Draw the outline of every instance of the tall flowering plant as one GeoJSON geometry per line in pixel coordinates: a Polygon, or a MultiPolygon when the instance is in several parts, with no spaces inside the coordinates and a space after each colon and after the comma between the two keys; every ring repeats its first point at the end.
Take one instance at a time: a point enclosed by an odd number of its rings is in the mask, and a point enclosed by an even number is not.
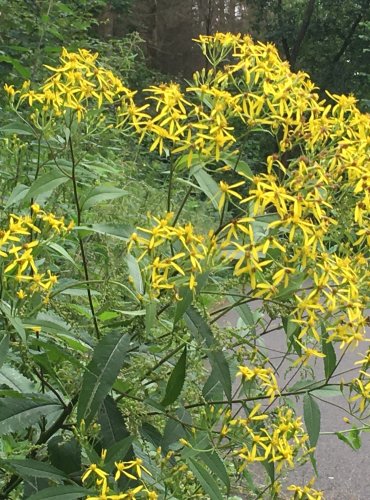
{"type": "MultiPolygon", "coordinates": [[[[183,89],[177,82],[154,85],[139,95],[98,63],[98,55],[83,49],[74,54],[63,49],[59,66],[46,68],[51,74],[38,89],[27,81],[19,90],[5,85],[11,107],[33,138],[28,147],[36,156],[35,168],[8,197],[8,206],[19,205],[23,215],[11,215],[1,234],[0,261],[4,263],[2,283],[4,336],[0,342],[4,363],[1,373],[17,370],[25,385],[32,384],[31,390],[17,389],[3,382],[0,427],[3,442],[29,443],[24,457],[18,459],[9,451],[2,460],[2,495],[29,488],[30,478],[50,478],[35,487],[34,498],[52,498],[57,489],[77,498],[224,498],[232,492],[279,498],[287,472],[310,459],[316,468],[315,450],[320,434],[320,402],[327,393],[340,396],[351,428],[335,434],[357,449],[361,430],[368,430],[370,391],[370,358],[365,331],[369,289],[368,255],[369,235],[369,116],[361,113],[353,96],[322,95],[305,72],[293,73],[272,44],[255,43],[249,36],[218,34],[197,39],[211,69],[198,71],[183,89]],[[122,199],[133,205],[138,191],[119,184],[130,177],[116,168],[107,173],[95,164],[90,153],[102,141],[134,141],[166,165],[164,186],[158,190],[158,203],[146,215],[127,212],[120,227],[101,220],[97,205],[122,199]],[[262,157],[248,155],[249,142],[263,136],[269,138],[262,157]],[[277,357],[268,339],[279,329],[285,338],[286,351],[277,357]],[[343,360],[351,349],[363,350],[351,371],[342,372],[343,360]],[[105,253],[112,266],[101,267],[102,237],[118,252],[105,253]],[[38,270],[46,264],[40,250],[42,244],[52,250],[47,256],[56,272],[38,270]],[[237,328],[222,327],[225,314],[237,312],[237,328]],[[254,463],[267,473],[263,489],[256,483],[254,463]],[[195,201],[205,208],[201,221],[187,207],[195,201]],[[48,208],[63,210],[74,222],[67,225],[48,208]],[[292,396],[303,401],[303,416],[294,406],[292,396]],[[36,329],[37,335],[19,335],[28,328],[36,329]],[[34,302],[36,291],[45,298],[34,302]],[[29,432],[18,420],[21,413],[29,432]],[[55,289],[58,273],[63,277],[55,289]]],[[[294,498],[322,499],[324,494],[309,484],[287,486],[294,498]]]]}

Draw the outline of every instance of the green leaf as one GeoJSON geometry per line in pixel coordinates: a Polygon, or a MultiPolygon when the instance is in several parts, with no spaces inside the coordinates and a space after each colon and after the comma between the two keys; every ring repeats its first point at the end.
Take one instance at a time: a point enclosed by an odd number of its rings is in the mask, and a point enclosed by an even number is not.
{"type": "Polygon", "coordinates": [[[6,358],[9,348],[9,334],[3,334],[0,338],[0,367],[2,366],[6,358]]]}
{"type": "MultiPolygon", "coordinates": [[[[249,326],[251,329],[251,331],[255,336],[256,332],[255,324],[256,322],[253,313],[250,307],[247,303],[242,303],[235,307],[235,311],[236,310],[246,326],[249,326]]],[[[229,295],[228,299],[231,304],[233,304],[237,303],[239,299],[235,297],[229,295]]]]}
{"type": "Polygon", "coordinates": [[[29,497],[28,496],[28,500],[75,500],[93,494],[91,491],[80,486],[66,485],[59,485],[46,488],[39,492],[29,497]]]}
{"type": "Polygon", "coordinates": [[[30,380],[24,376],[16,369],[9,365],[4,365],[0,370],[0,385],[5,385],[10,388],[18,392],[23,393],[31,393],[37,391],[36,385],[30,380]]]}
{"type": "Polygon", "coordinates": [[[284,301],[289,300],[297,291],[301,289],[303,281],[306,279],[306,275],[303,273],[298,273],[291,278],[287,287],[284,287],[284,285],[280,285],[278,289],[279,289],[279,293],[273,298],[277,300],[284,301]]]}
{"type": "Polygon", "coordinates": [[[41,417],[45,417],[59,410],[62,412],[63,408],[59,402],[54,399],[44,396],[33,397],[31,396],[26,396],[22,397],[8,397],[0,398],[0,435],[8,434],[12,432],[21,431],[39,421],[41,417]]]}
{"type": "Polygon", "coordinates": [[[23,343],[26,344],[27,342],[26,334],[23,323],[19,317],[13,315],[10,307],[5,301],[1,301],[0,305],[0,309],[5,315],[9,322],[13,327],[14,329],[19,335],[23,343]]]}
{"type": "Polygon", "coordinates": [[[26,196],[29,190],[29,186],[27,186],[23,184],[17,184],[11,193],[9,197],[5,206],[6,209],[24,199],[26,196]]]}
{"type": "Polygon", "coordinates": [[[78,226],[74,228],[74,231],[83,232],[92,232],[102,234],[122,240],[126,242],[134,230],[130,225],[126,224],[116,224],[102,223],[100,224],[92,224],[88,226],[78,226]]]}
{"type": "Polygon", "coordinates": [[[299,380],[293,385],[288,388],[289,393],[290,392],[301,391],[307,392],[307,388],[308,389],[313,390],[316,385],[321,385],[320,383],[314,380],[310,379],[305,379],[303,380],[299,380]]]}
{"type": "Polygon", "coordinates": [[[207,466],[213,474],[221,480],[225,485],[227,489],[227,494],[230,489],[230,480],[225,466],[223,462],[217,453],[213,451],[213,452],[200,453],[199,457],[207,466]]]}
{"type": "Polygon", "coordinates": [[[321,329],[322,351],[325,355],[324,362],[324,366],[325,376],[328,380],[332,375],[336,367],[337,363],[336,354],[332,342],[327,342],[328,336],[326,329],[324,324],[322,322],[321,329]]]}
{"type": "Polygon", "coordinates": [[[31,74],[29,68],[28,68],[20,63],[18,59],[15,59],[7,55],[1,55],[0,58],[0,62],[4,62],[12,65],[15,71],[17,71],[22,78],[26,80],[30,78],[31,74]]]}
{"type": "Polygon", "coordinates": [[[266,460],[262,462],[262,464],[264,467],[268,475],[271,482],[272,484],[275,480],[275,466],[273,462],[268,462],[270,461],[266,460]]]}
{"type": "Polygon", "coordinates": [[[91,422],[108,393],[111,389],[125,360],[125,356],[130,346],[130,337],[127,335],[123,335],[119,330],[105,335],[100,341],[94,350],[93,357],[85,371],[77,407],[77,421],[85,420],[87,427],[91,422]]]}
{"type": "Polygon", "coordinates": [[[75,260],[69,254],[63,247],[58,244],[54,242],[48,242],[46,246],[50,248],[53,250],[58,254],[71,263],[73,266],[78,267],[75,260]]]}
{"type": "Polygon", "coordinates": [[[211,365],[221,384],[228,400],[231,401],[232,397],[232,386],[229,366],[223,352],[220,350],[215,349],[216,343],[211,328],[196,309],[192,306],[190,306],[185,314],[185,318],[190,330],[198,341],[204,341],[209,350],[208,350],[207,355],[211,365]]]}
{"type": "Polygon", "coordinates": [[[63,184],[67,182],[70,179],[58,170],[54,170],[37,178],[33,183],[30,188],[27,195],[27,199],[35,198],[41,194],[44,195],[51,194],[54,189],[63,184]]]}
{"type": "Polygon", "coordinates": [[[246,161],[236,158],[234,163],[229,160],[228,163],[230,166],[234,167],[236,163],[236,172],[240,172],[250,179],[254,175],[249,165],[246,161]]]}
{"type": "Polygon", "coordinates": [[[206,381],[202,390],[203,397],[208,401],[217,400],[221,400],[223,396],[223,391],[222,386],[217,375],[213,369],[211,373],[206,381]]]}
{"type": "Polygon", "coordinates": [[[64,322],[56,315],[49,313],[40,313],[36,320],[25,320],[24,328],[31,328],[36,326],[41,328],[40,337],[47,337],[55,341],[55,338],[64,342],[74,349],[80,352],[86,352],[91,351],[94,345],[93,341],[87,333],[80,331],[78,335],[69,329],[69,325],[64,322]]]}
{"type": "Polygon", "coordinates": [[[291,317],[287,316],[286,316],[282,318],[282,320],[283,326],[288,340],[291,340],[291,337],[296,335],[298,333],[300,326],[296,323],[293,322],[291,317]]]}
{"type": "Polygon", "coordinates": [[[108,311],[104,311],[98,315],[99,320],[104,321],[109,321],[118,317],[119,315],[119,313],[114,311],[106,310],[108,311]]]}
{"type": "Polygon", "coordinates": [[[172,404],[176,401],[180,394],[182,390],[184,384],[186,373],[187,347],[186,349],[186,345],[172,372],[167,384],[166,388],[165,395],[161,403],[164,407],[172,404]]]}
{"type": "Polygon", "coordinates": [[[181,319],[193,301],[194,295],[198,294],[201,290],[206,284],[208,279],[209,273],[205,272],[197,275],[197,284],[195,294],[187,287],[181,287],[179,291],[180,300],[177,302],[174,317],[174,326],[181,319]]]}
{"type": "Polygon", "coordinates": [[[30,496],[39,492],[50,486],[50,483],[48,479],[44,478],[33,477],[29,476],[24,478],[23,498],[29,498],[30,496]]]}
{"type": "Polygon", "coordinates": [[[16,121],[8,124],[0,128],[0,131],[6,133],[10,134],[23,135],[29,135],[33,136],[35,135],[34,131],[30,125],[21,121],[16,121]]]}
{"type": "Polygon", "coordinates": [[[337,432],[335,433],[339,439],[348,445],[354,450],[357,450],[361,448],[361,442],[360,435],[361,431],[355,427],[348,432],[337,432]]]}
{"type": "Polygon", "coordinates": [[[169,445],[176,446],[178,443],[178,439],[186,437],[186,433],[184,428],[184,424],[188,425],[187,426],[192,424],[191,416],[187,410],[181,407],[177,409],[176,414],[177,419],[176,420],[169,418],[167,421],[163,434],[161,445],[165,453],[169,450],[169,445]]]}
{"type": "Polygon", "coordinates": [[[197,479],[201,485],[207,495],[209,496],[210,500],[223,500],[224,496],[215,480],[205,467],[198,462],[193,459],[189,458],[187,461],[189,468],[197,479]]]}
{"type": "Polygon", "coordinates": [[[67,475],[74,474],[79,474],[81,470],[81,446],[74,436],[70,440],[66,440],[60,435],[51,438],[47,443],[48,453],[50,459],[51,465],[62,471],[67,475]]]}
{"type": "Polygon", "coordinates": [[[129,436],[116,442],[109,447],[106,462],[105,462],[107,467],[113,467],[115,461],[128,461],[133,459],[135,455],[133,449],[132,444],[134,440],[134,436],[129,436]]]}
{"type": "Polygon", "coordinates": [[[150,336],[151,332],[156,320],[156,311],[157,303],[153,300],[146,304],[145,310],[146,308],[145,322],[145,326],[146,334],[150,336]]]}
{"type": "Polygon", "coordinates": [[[320,409],[318,405],[310,393],[306,393],[304,397],[303,404],[304,419],[308,434],[311,447],[315,447],[317,443],[320,431],[321,419],[320,409]]]}
{"type": "Polygon", "coordinates": [[[135,257],[130,254],[129,253],[126,257],[126,261],[127,263],[130,276],[132,278],[133,282],[135,288],[138,293],[143,294],[144,290],[142,277],[140,268],[135,257]]]}
{"type": "Polygon", "coordinates": [[[163,437],[159,430],[151,424],[147,422],[144,422],[141,429],[140,428],[140,433],[143,438],[144,439],[150,442],[157,448],[161,445],[163,437]]]}
{"type": "Polygon", "coordinates": [[[177,302],[174,317],[174,325],[178,324],[177,323],[183,316],[188,309],[192,302],[194,297],[192,290],[191,290],[187,287],[181,287],[179,292],[180,300],[177,302]]]}
{"type": "Polygon", "coordinates": [[[101,429],[102,443],[103,447],[110,450],[113,445],[123,439],[129,437],[129,434],[122,414],[118,408],[117,404],[111,396],[107,396],[104,400],[99,410],[98,419],[101,429]]]}
{"type": "Polygon", "coordinates": [[[37,477],[50,479],[58,481],[62,481],[68,478],[62,471],[58,469],[53,466],[46,463],[31,459],[11,459],[13,460],[8,460],[4,463],[11,465],[22,478],[27,477],[37,477]]]}
{"type": "Polygon", "coordinates": [[[119,198],[125,195],[127,191],[111,186],[98,186],[93,189],[86,198],[82,204],[82,209],[87,210],[104,201],[106,201],[119,198]]]}
{"type": "Polygon", "coordinates": [[[196,179],[199,185],[202,190],[211,201],[216,210],[218,210],[218,205],[221,195],[221,191],[219,186],[211,176],[205,171],[203,167],[197,167],[192,168],[191,173],[196,179]]]}

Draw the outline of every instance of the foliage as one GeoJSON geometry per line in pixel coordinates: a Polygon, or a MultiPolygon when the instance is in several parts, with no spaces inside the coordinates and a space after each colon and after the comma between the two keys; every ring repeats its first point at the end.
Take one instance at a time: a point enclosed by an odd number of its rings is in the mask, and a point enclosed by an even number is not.
{"type": "Polygon", "coordinates": [[[365,31],[365,22],[369,20],[370,10],[370,3],[366,0],[347,0],[339,2],[332,0],[270,0],[256,3],[257,14],[253,31],[258,33],[259,37],[276,43],[284,57],[295,67],[308,72],[323,89],[328,89],[336,93],[346,93],[355,92],[358,97],[366,98],[369,93],[369,85],[362,73],[366,71],[368,66],[367,57],[363,52],[367,45],[364,37],[365,31]]]}
{"type": "MultiPolygon", "coordinates": [[[[98,22],[96,18],[109,1],[103,0],[81,0],[77,2],[69,0],[40,0],[36,1],[22,0],[17,3],[17,15],[14,15],[14,2],[10,0],[0,0],[0,74],[5,81],[19,81],[19,78],[37,80],[41,77],[42,65],[47,62],[55,60],[56,55],[59,54],[61,45],[75,48],[93,44],[91,37],[98,22]],[[32,67],[28,64],[31,59],[32,67]]],[[[127,59],[130,60],[138,46],[137,35],[122,42],[128,52],[127,59]]],[[[115,8],[126,10],[129,6],[129,2],[117,1],[115,8]]],[[[101,41],[100,47],[107,49],[101,41]]],[[[125,64],[125,56],[120,64],[125,64]]]]}
{"type": "MultiPolygon", "coordinates": [[[[5,85],[12,120],[1,129],[3,153],[1,187],[4,210],[1,223],[0,383],[1,491],[2,498],[66,498],[111,499],[138,498],[224,498],[234,493],[279,498],[284,474],[310,459],[316,469],[315,450],[320,434],[320,400],[342,393],[351,419],[362,425],[336,435],[354,448],[359,448],[359,432],[369,430],[369,350],[355,364],[356,375],[340,372],[344,356],[364,340],[370,281],[367,265],[369,238],[368,116],[358,110],[355,97],[332,94],[324,101],[305,72],[293,73],[271,44],[256,43],[248,36],[218,34],[197,40],[212,69],[198,72],[183,91],[176,82],[151,86],[140,94],[99,63],[98,55],[84,49],[73,52],[63,48],[59,64],[46,64],[49,75],[40,85],[27,81],[22,86],[5,85]],[[268,152],[256,167],[247,163],[246,143],[268,136],[268,152]],[[267,335],[275,330],[274,319],[285,333],[287,349],[279,359],[270,355],[267,335]],[[239,316],[237,328],[222,328],[219,320],[234,309],[239,316]],[[250,464],[261,466],[266,472],[265,487],[261,487],[250,464]],[[293,399],[303,399],[303,418],[299,415],[293,399]],[[139,163],[149,174],[134,171],[139,163]],[[143,161],[139,149],[148,153],[143,161]]],[[[289,485],[294,498],[324,498],[311,481],[306,485],[289,485]]]]}

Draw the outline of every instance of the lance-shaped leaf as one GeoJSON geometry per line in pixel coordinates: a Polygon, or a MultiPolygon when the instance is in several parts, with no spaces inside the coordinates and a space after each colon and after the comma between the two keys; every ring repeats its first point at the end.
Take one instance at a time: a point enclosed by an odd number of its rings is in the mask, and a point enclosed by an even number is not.
{"type": "Polygon", "coordinates": [[[127,241],[130,236],[135,229],[128,224],[97,223],[86,226],[78,226],[74,228],[82,237],[92,232],[105,235],[125,241],[127,241]]]}
{"type": "Polygon", "coordinates": [[[8,460],[4,463],[8,465],[16,471],[22,478],[33,477],[45,478],[61,482],[68,478],[64,473],[64,472],[51,465],[47,463],[31,459],[14,459],[12,460],[8,460]]]}
{"type": "MultiPolygon", "coordinates": [[[[98,421],[101,427],[101,435],[102,445],[104,448],[109,450],[110,454],[112,453],[111,448],[120,441],[129,437],[129,433],[126,426],[125,420],[116,403],[112,397],[108,395],[104,400],[99,410],[98,417],[98,421]]],[[[123,460],[125,455],[121,455],[123,460]]]]}
{"type": "Polygon", "coordinates": [[[232,387],[229,366],[223,352],[219,349],[218,349],[211,329],[209,325],[200,314],[193,306],[190,306],[185,314],[185,318],[190,330],[198,341],[205,343],[208,349],[207,355],[214,373],[218,378],[222,386],[228,400],[230,401],[232,397],[232,387]]]}
{"type": "Polygon", "coordinates": [[[205,491],[211,500],[222,500],[224,497],[216,481],[213,477],[204,466],[199,463],[196,459],[188,459],[187,461],[189,468],[202,486],[205,491]]]}
{"type": "Polygon", "coordinates": [[[310,446],[315,447],[317,443],[320,431],[321,419],[320,409],[318,405],[310,393],[306,393],[303,401],[304,419],[308,434],[309,438],[310,446]]]}
{"type": "Polygon", "coordinates": [[[119,198],[125,195],[126,191],[116,187],[112,186],[98,186],[93,189],[86,198],[81,206],[85,210],[89,209],[102,202],[111,200],[119,198]]]}
{"type": "Polygon", "coordinates": [[[327,342],[328,336],[324,323],[321,324],[321,329],[322,351],[325,355],[324,362],[324,369],[326,378],[329,379],[335,371],[337,364],[336,354],[333,346],[332,342],[327,342]]]}
{"type": "Polygon", "coordinates": [[[74,436],[66,441],[62,435],[58,435],[50,438],[47,444],[49,458],[52,465],[67,475],[77,474],[78,476],[81,469],[81,445],[74,436]]]}
{"type": "Polygon", "coordinates": [[[92,359],[85,370],[80,394],[77,407],[77,419],[79,423],[83,418],[88,426],[91,422],[114,383],[125,360],[125,355],[130,347],[130,339],[128,335],[123,335],[118,331],[114,331],[104,336],[100,341],[94,350],[92,359]]]}
{"type": "Polygon", "coordinates": [[[179,295],[181,300],[177,302],[173,321],[174,325],[182,318],[184,314],[190,306],[194,298],[194,295],[198,294],[201,290],[206,284],[209,276],[209,272],[202,272],[197,277],[197,284],[195,294],[189,288],[184,286],[179,289],[179,295]]]}
{"type": "Polygon", "coordinates": [[[56,169],[52,171],[41,176],[37,178],[31,186],[27,194],[27,199],[35,198],[41,194],[44,196],[50,193],[55,189],[69,180],[70,179],[59,170],[56,169]]]}
{"type": "Polygon", "coordinates": [[[9,349],[9,334],[2,334],[4,335],[0,336],[0,367],[1,367],[5,360],[9,349]]]}
{"type": "Polygon", "coordinates": [[[218,210],[218,206],[221,195],[221,191],[220,188],[214,179],[205,171],[203,167],[196,166],[192,169],[191,173],[196,179],[201,189],[211,201],[216,210],[218,210]]]}
{"type": "Polygon", "coordinates": [[[93,493],[91,491],[80,486],[68,485],[60,485],[58,486],[54,486],[44,489],[29,497],[28,496],[28,500],[74,500],[84,498],[88,495],[93,493]]]}
{"type": "Polygon", "coordinates": [[[22,342],[26,344],[27,340],[25,331],[24,326],[21,320],[18,316],[14,316],[12,311],[10,305],[4,301],[0,301],[0,309],[4,314],[7,318],[9,322],[13,327],[14,329],[18,334],[22,341],[22,342]]]}
{"type": "Polygon", "coordinates": [[[140,268],[138,263],[134,256],[133,257],[130,253],[126,256],[126,260],[128,267],[129,273],[133,281],[134,286],[137,292],[141,294],[143,293],[144,289],[142,277],[140,268]]]}
{"type": "Polygon", "coordinates": [[[9,365],[5,364],[0,370],[0,385],[4,385],[18,392],[23,393],[36,393],[37,389],[36,384],[27,378],[23,375],[15,368],[9,365]]]}
{"type": "Polygon", "coordinates": [[[8,397],[0,398],[0,435],[2,435],[22,430],[38,422],[41,417],[44,417],[63,409],[60,403],[54,399],[46,396],[35,396],[30,395],[22,397],[8,397]]]}
{"type": "Polygon", "coordinates": [[[176,364],[171,374],[167,384],[166,389],[165,395],[161,403],[164,407],[170,405],[175,402],[180,394],[184,384],[186,372],[186,368],[187,350],[186,345],[182,354],[176,364]]]}

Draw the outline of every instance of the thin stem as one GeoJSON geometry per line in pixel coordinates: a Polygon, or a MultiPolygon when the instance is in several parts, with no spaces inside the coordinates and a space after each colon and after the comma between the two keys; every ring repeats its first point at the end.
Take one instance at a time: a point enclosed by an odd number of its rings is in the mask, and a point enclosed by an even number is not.
{"type": "MultiPolygon", "coordinates": [[[[335,435],[339,433],[342,434],[353,432],[353,428],[349,428],[351,429],[345,429],[338,431],[328,431],[320,432],[320,436],[327,435],[335,435]]],[[[368,431],[369,431],[369,427],[368,425],[364,425],[361,427],[356,428],[357,431],[363,431],[361,430],[368,431]]],[[[327,402],[326,400],[325,402],[327,402]]]]}
{"type": "MultiPolygon", "coordinates": [[[[83,268],[85,279],[87,283],[87,292],[89,305],[93,320],[94,327],[97,339],[101,339],[101,336],[96,316],[90,287],[89,282],[90,282],[86,255],[84,245],[81,237],[79,235],[78,238],[81,253],[83,268]]],[[[81,224],[82,212],[79,199],[78,193],[78,189],[76,175],[76,164],[72,140],[71,135],[69,138],[69,146],[71,158],[72,166],[71,178],[73,187],[73,191],[77,217],[77,225],[80,226],[81,224]]]]}
{"type": "Polygon", "coordinates": [[[185,205],[190,195],[193,188],[193,186],[190,186],[187,191],[184,198],[183,199],[177,212],[173,222],[173,226],[175,226],[185,205]]]}
{"type": "Polygon", "coordinates": [[[45,380],[44,375],[41,370],[39,373],[36,368],[35,370],[34,368],[34,372],[41,382],[43,386],[47,387],[57,398],[65,409],[67,406],[59,394],[54,388],[54,387],[45,380]]]}
{"type": "Polygon", "coordinates": [[[172,196],[173,178],[174,168],[172,160],[170,162],[170,174],[168,187],[167,198],[167,212],[171,212],[171,200],[172,196]]]}
{"type": "MultiPolygon", "coordinates": [[[[339,386],[342,384],[327,384],[325,380],[320,385],[316,385],[320,382],[314,382],[308,385],[304,389],[293,391],[282,392],[279,397],[297,396],[316,391],[325,387],[334,386],[339,386]],[[308,388],[311,387],[311,389],[308,388]]],[[[216,400],[214,401],[201,402],[184,405],[184,408],[188,409],[212,405],[230,405],[230,400],[216,400]]],[[[266,400],[270,399],[270,396],[264,395],[242,398],[235,399],[231,401],[231,404],[242,404],[247,403],[253,401],[259,401],[266,400]]]]}

